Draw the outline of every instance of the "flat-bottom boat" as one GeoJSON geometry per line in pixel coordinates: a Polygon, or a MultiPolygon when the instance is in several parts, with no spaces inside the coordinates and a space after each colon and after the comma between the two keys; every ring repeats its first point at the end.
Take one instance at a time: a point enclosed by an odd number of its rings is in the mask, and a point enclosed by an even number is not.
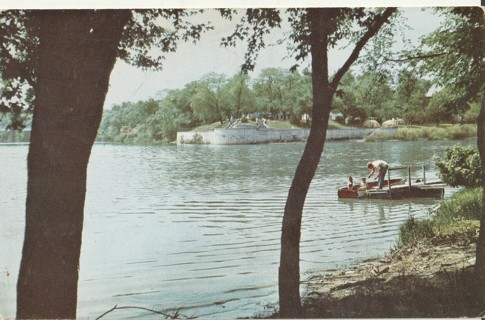
{"type": "MultiPolygon", "coordinates": [[[[338,189],[338,198],[361,198],[366,196],[368,190],[372,189],[377,190],[378,188],[378,181],[371,182],[367,182],[365,186],[361,185],[355,185],[351,187],[342,187],[338,189]]],[[[405,184],[406,179],[402,178],[395,178],[397,179],[385,180],[382,187],[385,187],[405,184]]]]}

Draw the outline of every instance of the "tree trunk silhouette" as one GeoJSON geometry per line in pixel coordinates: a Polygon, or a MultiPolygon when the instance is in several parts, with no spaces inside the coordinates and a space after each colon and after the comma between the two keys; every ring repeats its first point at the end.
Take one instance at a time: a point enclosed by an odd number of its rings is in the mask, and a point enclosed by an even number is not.
{"type": "Polygon", "coordinates": [[[478,293],[482,303],[485,303],[485,89],[482,97],[481,107],[477,121],[477,145],[480,157],[482,174],[481,172],[482,189],[484,190],[482,201],[479,235],[476,248],[476,270],[479,292],[478,293]]]}
{"type": "Polygon", "coordinates": [[[39,24],[39,39],[40,43],[37,80],[34,86],[36,95],[28,162],[28,176],[25,235],[17,289],[17,318],[76,318],[77,286],[83,222],[83,215],[86,186],[86,173],[88,162],[101,117],[105,97],[108,89],[109,77],[115,62],[123,29],[130,16],[130,10],[73,10],[69,11],[37,11],[31,12],[39,24]]]}
{"type": "Polygon", "coordinates": [[[379,30],[397,10],[396,8],[387,8],[369,24],[368,29],[357,42],[350,56],[329,82],[328,71],[328,38],[329,32],[328,28],[332,28],[332,22],[338,14],[338,8],[319,8],[317,9],[309,9],[310,35],[310,50],[312,62],[312,89],[313,93],[312,122],[309,136],[302,156],[296,170],[288,195],[283,218],[279,275],[279,292],[280,318],[294,318],[300,315],[301,303],[299,291],[300,281],[299,263],[300,257],[300,243],[302,212],[308,190],[320,160],[325,141],[333,94],[343,76],[357,59],[364,46],[379,30]]]}
{"type": "MultiPolygon", "coordinates": [[[[480,111],[477,120],[477,146],[479,153],[481,164],[481,178],[483,193],[482,200],[479,235],[476,247],[476,263],[475,268],[478,290],[479,288],[478,296],[482,304],[485,304],[485,88],[482,92],[482,99],[480,111]]],[[[481,19],[485,19],[485,8],[483,6],[484,15],[481,19]]]]}
{"type": "Polygon", "coordinates": [[[301,307],[299,288],[300,284],[300,272],[299,268],[300,252],[300,243],[302,212],[309,186],[318,166],[322,153],[327,131],[332,95],[328,89],[327,35],[324,23],[325,15],[325,9],[311,9],[309,13],[311,33],[310,37],[312,65],[312,82],[313,92],[312,123],[310,133],[301,159],[297,167],[295,175],[290,188],[284,212],[281,241],[281,250],[279,274],[279,292],[280,318],[294,318],[299,316],[301,307]]]}

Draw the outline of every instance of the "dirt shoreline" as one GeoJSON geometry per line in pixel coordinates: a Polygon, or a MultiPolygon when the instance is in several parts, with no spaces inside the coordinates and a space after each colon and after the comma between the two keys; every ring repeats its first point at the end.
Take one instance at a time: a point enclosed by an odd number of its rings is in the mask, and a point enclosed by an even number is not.
{"type": "Polygon", "coordinates": [[[392,318],[449,317],[480,317],[484,307],[480,307],[475,298],[474,266],[475,262],[475,244],[465,239],[450,241],[423,240],[412,246],[400,248],[382,257],[367,260],[336,273],[323,273],[312,275],[305,281],[306,289],[303,295],[303,307],[302,318],[392,318]]]}

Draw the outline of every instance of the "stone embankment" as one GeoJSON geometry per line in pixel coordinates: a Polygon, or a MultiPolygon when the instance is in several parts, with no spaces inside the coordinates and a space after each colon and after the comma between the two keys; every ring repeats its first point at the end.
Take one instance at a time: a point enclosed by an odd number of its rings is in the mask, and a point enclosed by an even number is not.
{"type": "MultiPolygon", "coordinates": [[[[177,132],[177,144],[212,144],[219,145],[242,144],[258,144],[278,142],[287,142],[306,141],[309,135],[310,129],[292,129],[282,130],[252,127],[254,128],[238,128],[216,129],[204,132],[177,132]]],[[[362,139],[377,132],[385,132],[391,137],[395,137],[397,129],[393,128],[367,129],[363,128],[361,129],[331,129],[327,130],[327,140],[339,140],[362,139]]]]}

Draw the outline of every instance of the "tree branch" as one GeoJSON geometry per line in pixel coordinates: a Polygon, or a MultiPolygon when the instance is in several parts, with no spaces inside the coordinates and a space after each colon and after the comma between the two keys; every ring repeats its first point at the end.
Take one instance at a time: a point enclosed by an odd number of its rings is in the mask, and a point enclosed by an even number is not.
{"type": "MultiPolygon", "coordinates": [[[[116,304],[115,306],[98,317],[95,319],[98,320],[110,313],[116,310],[129,309],[134,309],[146,311],[164,316],[167,319],[180,319],[180,315],[177,310],[173,315],[172,315],[156,310],[151,309],[142,307],[132,306],[124,306],[118,307],[116,304]]],[[[186,317],[187,319],[191,319],[190,317],[186,317]]]]}
{"type": "Polygon", "coordinates": [[[331,81],[330,86],[335,90],[343,76],[349,69],[352,64],[356,61],[361,51],[365,45],[380,29],[383,24],[387,22],[389,17],[397,11],[397,8],[391,7],[385,10],[382,14],[375,19],[374,23],[370,26],[366,32],[362,37],[357,43],[353,51],[347,60],[341,68],[337,72],[333,78],[332,83],[331,81]]]}
{"type": "Polygon", "coordinates": [[[388,62],[405,62],[413,60],[426,59],[434,58],[437,57],[449,54],[447,53],[438,53],[434,54],[422,55],[412,56],[408,56],[404,58],[396,59],[391,59],[384,57],[384,60],[388,62]]]}

